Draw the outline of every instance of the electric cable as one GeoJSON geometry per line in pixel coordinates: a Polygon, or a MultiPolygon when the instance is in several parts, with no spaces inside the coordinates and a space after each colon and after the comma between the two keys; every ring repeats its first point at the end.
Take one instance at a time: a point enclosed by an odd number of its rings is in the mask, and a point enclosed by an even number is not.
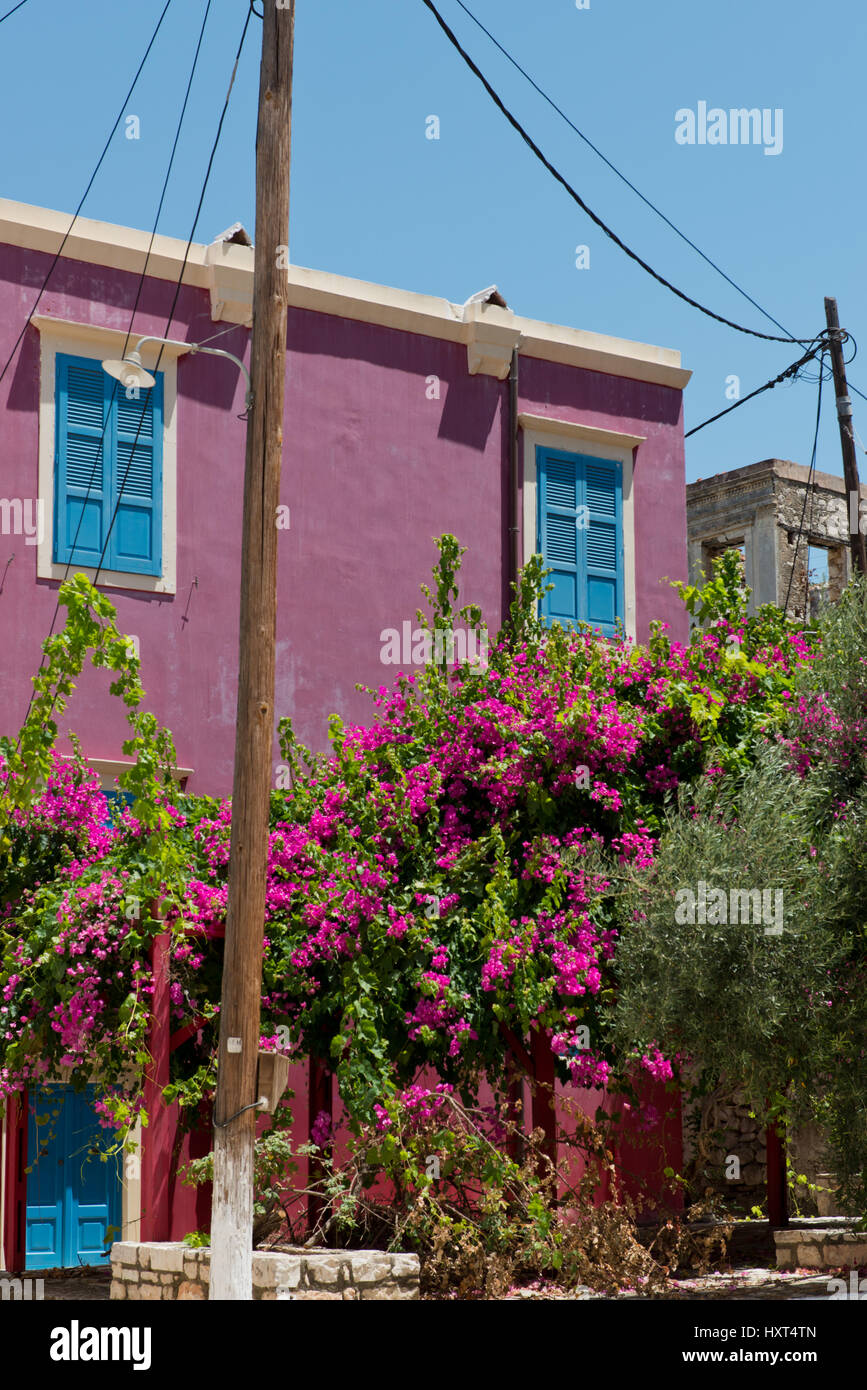
{"type": "Polygon", "coordinates": [[[237,1111],[225,1121],[221,1122],[217,1121],[213,1116],[215,1112],[212,1112],[212,1122],[215,1128],[225,1128],[242,1114],[253,1108],[262,1109],[262,1104],[261,1099],[255,1102],[247,1104],[237,1111]]]}
{"type": "Polygon", "coordinates": [[[725,416],[765,391],[772,389],[788,377],[796,374],[798,370],[819,353],[824,357],[825,345],[823,341],[821,348],[812,347],[806,354],[774,378],[723,410],[686,432],[683,439],[685,439],[725,416]]]}
{"type": "Polygon", "coordinates": [[[799,547],[805,518],[811,478],[815,467],[821,412],[824,375],[820,369],[818,388],[818,394],[816,418],[811,458],[802,511],[792,559],[792,563],[786,597],[783,607],[783,613],[787,614],[799,547]]]}
{"type": "MultiPolygon", "coordinates": [[[[197,206],[192,228],[186,246],[179,276],[175,288],[164,335],[168,337],[181,289],[190,251],[198,222],[212,169],[237,71],[238,65],[249,25],[250,15],[248,11],[237,50],[228,88],[219,121],[197,206]]],[[[145,398],[126,469],[118,491],[117,498],[101,552],[93,583],[96,586],[104,561],[111,533],[133,461],[150,400],[150,387],[145,394],[145,398]]],[[[173,158],[180,132],[180,127],[192,83],[192,72],[190,79],[172,151],[173,158]]],[[[196,61],[200,50],[204,26],[211,4],[212,0],[208,0],[205,16],[196,51],[196,61]]],[[[163,355],[165,344],[161,344],[156,364],[153,371],[157,371],[163,355]]],[[[59,603],[57,603],[52,621],[52,630],[59,610],[59,603]]],[[[27,715],[32,707],[33,694],[31,694],[27,715]]],[[[163,197],[168,179],[169,168],[163,190],[163,197]]],[[[52,702],[51,713],[53,712],[55,702],[52,702]]],[[[104,424],[102,439],[106,429],[104,424]]],[[[154,242],[152,236],[151,247],[154,242]]],[[[70,569],[67,565],[67,574],[70,569]]]]}
{"type": "MultiPolygon", "coordinates": [[[[134,302],[121,356],[125,358],[132,335],[132,330],[145,282],[158,226],[164,203],[199,58],[206,25],[213,0],[207,0],[191,68],[151,232],[145,259],[139,278],[134,302]]],[[[87,504],[98,468],[101,464],[105,434],[119,384],[116,380],[113,385],[111,397],[85,495],[82,501],[78,523],[70,550],[70,558],[67,562],[64,579],[68,578],[87,504]]],[[[52,635],[59,608],[57,603],[48,636],[52,635]]]]}
{"type": "Polygon", "coordinates": [[[51,276],[60,258],[74,226],[108,151],[110,145],[153,46],[172,0],[167,0],[132,82],[120,108],[107,140],[76,209],[69,227],[63,237],[59,247],[53,258],[37,296],[22,328],[0,373],[1,383],[23,340],[28,326],[45,292],[51,276]]]}
{"type": "MultiPolygon", "coordinates": [[[[189,77],[179,117],[142,270],[140,274],[135,299],[121,357],[125,356],[132,333],[132,328],[144,285],[158,225],[166,194],[200,54],[205,28],[213,0],[207,0],[189,77]]],[[[96,455],[88,481],[86,493],[82,499],[78,523],[70,549],[70,557],[66,564],[64,580],[68,579],[86,508],[95,480],[97,469],[101,464],[105,435],[119,384],[115,380],[99,440],[96,455]]],[[[52,637],[60,606],[58,599],[45,642],[52,637]]],[[[32,692],[24,722],[32,709],[33,696],[32,692]]],[[[39,669],[45,662],[44,641],[39,669]]]]}
{"type": "MultiPolygon", "coordinates": [[[[685,233],[614,164],[589,137],[584,134],[557,103],[535,80],[485,25],[477,17],[462,0],[455,0],[460,8],[544,100],[627,187],[694,251],[731,286],[766,318],[785,333],[791,332],[732,278],[685,233]]],[[[867,394],[850,382],[849,387],[861,398],[867,402],[867,394]]],[[[806,347],[806,341],[792,338],[791,342],[800,342],[806,347]]],[[[812,380],[806,374],[803,380],[812,380]]]]}
{"type": "Polygon", "coordinates": [[[482,84],[497,107],[543,165],[598,227],[622,250],[658,282],[682,300],[708,317],[746,335],[768,341],[799,345],[815,340],[810,338],[780,337],[749,328],[714,312],[682,291],[656,271],[622,240],[592,209],[551,162],[508,108],[440,14],[432,0],[421,1],[429,9],[444,33],[469,68],[482,84]]]}
{"type": "Polygon", "coordinates": [[[28,0],[19,0],[19,3],[15,5],[8,11],[0,17],[0,24],[10,17],[26,4],[28,0]]]}
{"type": "Polygon", "coordinates": [[[460,8],[487,37],[507,60],[530,84],[541,97],[566,123],[572,130],[642,202],[656,214],[683,241],[693,250],[733,288],[766,318],[785,333],[790,331],[764,308],[693,241],[616,166],[575,124],[566,113],[534,79],[461,0],[455,0],[460,8]]]}
{"type": "MultiPolygon", "coordinates": [[[[231,75],[200,193],[167,321],[164,337],[168,337],[177,304],[179,299],[190,251],[192,246],[217,151],[252,13],[252,8],[248,8],[231,75]]],[[[97,583],[126,482],[134,457],[150,397],[150,388],[148,388],[130,455],[106,535],[93,583],[97,583]]],[[[153,372],[158,370],[165,348],[162,342],[153,372]]]]}

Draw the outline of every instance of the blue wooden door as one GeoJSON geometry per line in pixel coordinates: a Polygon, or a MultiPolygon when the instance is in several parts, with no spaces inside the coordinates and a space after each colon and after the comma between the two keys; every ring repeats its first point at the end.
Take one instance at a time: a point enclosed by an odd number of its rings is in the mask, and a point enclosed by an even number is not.
{"type": "Polygon", "coordinates": [[[93,1087],[77,1095],[70,1087],[58,1085],[32,1092],[28,1128],[28,1162],[26,1220],[26,1269],[39,1269],[108,1263],[107,1243],[119,1237],[121,1217],[121,1184],[118,1158],[102,1162],[98,1154],[105,1148],[105,1135],[93,1107],[93,1087]]]}

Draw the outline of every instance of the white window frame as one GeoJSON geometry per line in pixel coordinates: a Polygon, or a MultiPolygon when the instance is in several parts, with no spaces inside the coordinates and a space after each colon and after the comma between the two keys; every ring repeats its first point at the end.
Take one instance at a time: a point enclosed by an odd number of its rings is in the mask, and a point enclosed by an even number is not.
{"type": "MultiPolygon", "coordinates": [[[[80,564],[54,563],[54,502],[56,427],[56,359],[59,352],[99,361],[121,356],[127,339],[126,332],[94,325],[80,324],[43,315],[34,315],[31,321],[40,333],[40,379],[38,477],[38,496],[45,520],[44,533],[37,546],[37,578],[63,580],[67,574],[82,573],[93,582],[97,570],[80,564]]],[[[159,369],[164,375],[162,472],[162,571],[160,575],[148,575],[104,568],[99,571],[98,587],[127,589],[145,592],[175,594],[177,590],[177,359],[187,349],[165,346],[159,369]]],[[[151,343],[147,366],[160,349],[151,343]]],[[[134,332],[128,340],[132,346],[139,334],[134,332]]]]}
{"type": "Polygon", "coordinates": [[[608,430],[582,423],[522,412],[518,416],[523,448],[523,504],[522,519],[523,563],[527,564],[536,552],[538,493],[536,454],[537,447],[557,448],[566,452],[581,453],[622,463],[622,513],[624,568],[624,627],[627,637],[636,642],[635,554],[633,477],[636,451],[646,437],[608,430]]]}

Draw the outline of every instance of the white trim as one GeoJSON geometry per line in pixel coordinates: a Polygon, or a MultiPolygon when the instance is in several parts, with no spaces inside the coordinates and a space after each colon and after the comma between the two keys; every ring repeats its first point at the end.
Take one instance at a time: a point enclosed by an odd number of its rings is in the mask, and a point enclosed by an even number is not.
{"type": "MultiPolygon", "coordinates": [[[[443,298],[395,289],[351,278],[292,265],[287,269],[288,305],[468,345],[476,329],[466,316],[466,305],[457,305],[443,298]]],[[[485,328],[520,335],[522,355],[683,390],[692,373],[682,368],[679,351],[524,318],[493,304],[484,306],[485,328]]],[[[186,244],[181,240],[157,235],[148,264],[148,275],[175,282],[184,264],[184,282],[210,292],[212,319],[249,323],[254,267],[254,248],[221,242],[210,248],[194,242],[184,263],[186,244]]],[[[63,257],[141,275],[148,254],[149,233],[79,216],[63,248],[63,257]]],[[[56,254],[72,224],[72,215],[0,198],[0,243],[56,254]]]]}
{"type": "Polygon", "coordinates": [[[545,416],[522,412],[518,416],[519,426],[526,430],[556,435],[561,439],[571,438],[578,442],[585,441],[632,449],[645,442],[646,436],[639,436],[569,421],[564,421],[545,416]]]}
{"type": "MultiPolygon", "coordinates": [[[[118,776],[136,765],[133,760],[116,760],[85,756],[85,761],[100,776],[101,790],[113,790],[115,780],[118,776]]],[[[172,770],[174,780],[178,782],[193,775],[194,769],[176,766],[172,770]]],[[[63,761],[73,761],[72,755],[62,755],[63,761]]]]}
{"type": "Polygon", "coordinates": [[[132,1131],[132,1138],[136,1146],[134,1154],[125,1150],[122,1156],[123,1165],[121,1183],[122,1193],[120,1242],[136,1242],[140,1241],[142,1131],[141,1120],[137,1119],[132,1131]]]}
{"type": "Polygon", "coordinates": [[[622,502],[624,569],[624,629],[631,640],[636,641],[635,557],[633,476],[633,446],[602,442],[595,437],[606,432],[566,421],[556,421],[544,416],[543,428],[527,428],[522,422],[539,417],[521,415],[523,454],[523,562],[525,566],[536,551],[537,509],[536,447],[557,447],[557,438],[565,452],[575,452],[576,444],[582,439],[592,443],[593,456],[622,463],[622,502]]]}
{"type": "MultiPolygon", "coordinates": [[[[53,563],[56,354],[65,352],[99,361],[121,351],[127,337],[124,332],[88,324],[77,324],[43,315],[34,315],[31,321],[40,333],[40,389],[38,467],[38,495],[45,519],[44,534],[37,546],[37,578],[63,580],[67,574],[67,565],[53,563]]],[[[180,347],[166,347],[159,367],[164,374],[162,477],[162,574],[158,576],[103,569],[99,576],[99,587],[130,589],[145,592],[174,594],[177,590],[177,431],[176,423],[177,359],[186,349],[180,347]]],[[[143,352],[144,366],[154,363],[160,347],[148,343],[143,352]]],[[[93,582],[96,572],[93,568],[76,565],[68,567],[70,573],[82,573],[93,582]]]]}

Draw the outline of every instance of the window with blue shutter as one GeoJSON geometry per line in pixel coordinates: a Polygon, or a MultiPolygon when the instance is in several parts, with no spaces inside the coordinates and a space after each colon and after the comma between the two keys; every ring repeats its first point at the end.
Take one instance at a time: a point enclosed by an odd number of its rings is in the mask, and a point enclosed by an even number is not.
{"type": "Polygon", "coordinates": [[[574,627],[580,622],[588,623],[607,636],[615,636],[617,620],[624,621],[622,491],[622,464],[613,461],[538,446],[536,452],[538,487],[538,549],[551,572],[545,581],[554,587],[542,600],[542,617],[548,624],[558,622],[565,627],[574,627]]]}
{"type": "Polygon", "coordinates": [[[116,513],[102,564],[104,570],[153,575],[162,573],[162,479],[163,373],[157,373],[155,387],[128,400],[126,388],[103,371],[99,361],[59,354],[56,360],[56,425],[54,562],[98,567],[112,517],[116,513]]]}

